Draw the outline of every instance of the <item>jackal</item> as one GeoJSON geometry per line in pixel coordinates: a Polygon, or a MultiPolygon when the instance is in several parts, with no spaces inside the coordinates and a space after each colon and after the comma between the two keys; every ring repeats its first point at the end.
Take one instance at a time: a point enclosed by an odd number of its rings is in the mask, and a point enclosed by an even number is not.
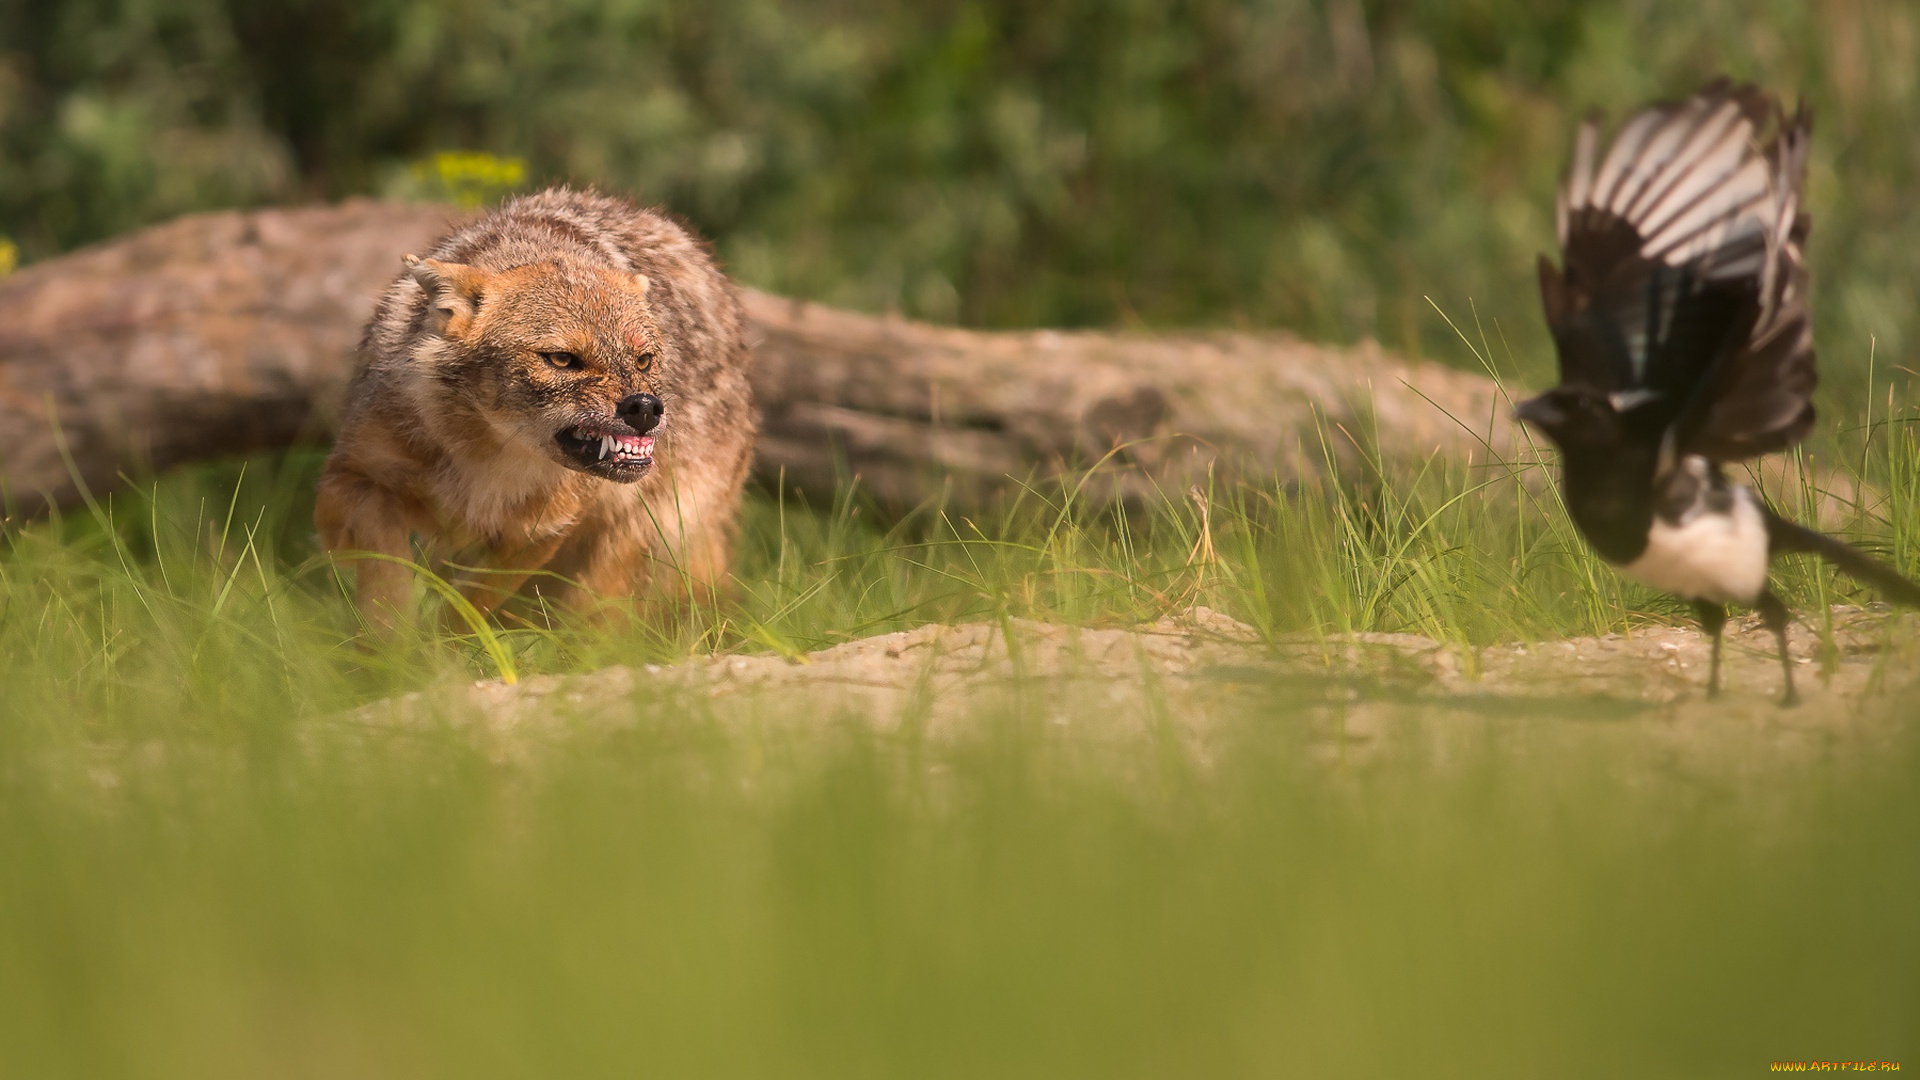
{"type": "Polygon", "coordinates": [[[711,589],[725,572],[736,511],[756,436],[738,293],[697,238],[663,215],[599,194],[556,188],[515,200],[451,232],[418,258],[408,254],[365,331],[339,437],[320,478],[315,522],[326,551],[390,557],[355,559],[360,609],[378,626],[406,616],[410,569],[413,533],[438,552],[481,565],[462,591],[484,613],[524,590],[580,607],[599,599],[711,589]]]}

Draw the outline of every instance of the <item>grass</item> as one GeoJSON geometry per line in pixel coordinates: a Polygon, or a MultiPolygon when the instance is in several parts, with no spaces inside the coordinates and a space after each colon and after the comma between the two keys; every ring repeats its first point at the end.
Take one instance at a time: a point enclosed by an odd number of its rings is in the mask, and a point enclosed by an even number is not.
{"type": "MultiPolygon", "coordinates": [[[[1028,485],[987,517],[931,507],[886,520],[851,487],[825,508],[761,493],[746,508],[734,600],[620,634],[565,623],[412,639],[371,648],[307,525],[316,456],[305,451],[172,475],[56,521],[7,527],[0,563],[0,1049],[8,1075],[39,1077],[403,1076],[1748,1075],[1775,1059],[1900,1059],[1920,1048],[1920,935],[1910,913],[1920,874],[1920,739],[1901,730],[1871,749],[1841,733],[1807,754],[1770,754],[1765,732],[1720,732],[1721,756],[1678,764],[1647,723],[1577,702],[1496,709],[1379,698],[1397,736],[1367,759],[1325,761],[1313,718],[1340,707],[1322,682],[1282,677],[1161,694],[1169,715],[1203,709],[1226,718],[1208,754],[1061,737],[1035,709],[982,703],[978,732],[940,747],[766,704],[748,724],[713,701],[646,696],[528,754],[506,755],[461,729],[369,730],[338,718],[353,704],[454,679],[666,661],[716,649],[793,653],[929,621],[1020,617],[1123,626],[1203,602],[1275,635],[1404,630],[1471,644],[1617,631],[1683,617],[1681,605],[1621,583],[1584,554],[1539,478],[1517,471],[1335,459],[1326,477],[1289,488],[1230,485],[1145,507],[1098,506],[1057,485],[1028,485]]],[[[1897,402],[1829,437],[1827,457],[1885,494],[1836,523],[1913,570],[1920,475],[1910,411],[1897,402]]],[[[1792,563],[1779,582],[1817,630],[1824,603],[1854,595],[1815,565],[1792,563]]],[[[1821,473],[1808,467],[1778,500],[1806,500],[1821,473]]]]}

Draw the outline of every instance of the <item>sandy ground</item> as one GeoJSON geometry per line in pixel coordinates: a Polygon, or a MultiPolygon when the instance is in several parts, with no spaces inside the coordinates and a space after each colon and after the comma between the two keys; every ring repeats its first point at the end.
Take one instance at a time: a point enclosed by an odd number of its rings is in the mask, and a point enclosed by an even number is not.
{"type": "Polygon", "coordinates": [[[1754,763],[1840,752],[1870,756],[1899,730],[1920,656],[1920,617],[1845,606],[1833,609],[1830,640],[1807,618],[1790,633],[1802,704],[1788,709],[1776,704],[1782,681],[1771,638],[1751,619],[1729,624],[1722,696],[1704,696],[1709,644],[1696,630],[1654,626],[1625,635],[1469,648],[1412,635],[1371,634],[1264,641],[1254,629],[1205,607],[1137,629],[1090,629],[1015,620],[1002,624],[935,625],[855,641],[800,657],[716,656],[663,667],[616,667],[584,675],[534,677],[512,686],[494,680],[432,689],[364,707],[350,721],[380,727],[434,722],[474,728],[510,748],[579,730],[710,709],[728,723],[754,728],[849,724],[941,740],[965,737],[990,715],[1040,717],[1052,728],[1104,741],[1171,738],[1205,760],[1227,723],[1278,719],[1304,726],[1312,755],[1339,762],[1360,761],[1390,745],[1422,744],[1442,754],[1458,739],[1548,734],[1628,744],[1632,751],[1724,770],[1732,760],[1754,763]]]}

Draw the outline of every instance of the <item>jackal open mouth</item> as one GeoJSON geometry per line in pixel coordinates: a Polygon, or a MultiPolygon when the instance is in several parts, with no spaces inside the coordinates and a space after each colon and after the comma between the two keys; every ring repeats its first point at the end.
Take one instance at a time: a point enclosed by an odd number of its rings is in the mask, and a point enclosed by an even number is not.
{"type": "Polygon", "coordinates": [[[607,479],[624,482],[638,479],[653,465],[654,436],[582,425],[562,430],[556,434],[555,440],[572,465],[581,470],[607,479]]]}

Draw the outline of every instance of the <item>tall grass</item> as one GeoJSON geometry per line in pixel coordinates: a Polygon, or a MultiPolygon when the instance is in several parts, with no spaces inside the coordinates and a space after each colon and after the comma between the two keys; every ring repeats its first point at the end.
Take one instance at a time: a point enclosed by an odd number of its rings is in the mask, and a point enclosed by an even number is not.
{"type": "MultiPolygon", "coordinates": [[[[1229,484],[1122,505],[1089,499],[1079,478],[1010,484],[1007,498],[984,514],[931,504],[891,518],[863,496],[855,479],[824,507],[787,492],[752,495],[745,506],[732,596],[672,618],[611,629],[543,609],[502,624],[440,634],[427,613],[412,636],[389,642],[368,635],[350,601],[348,567],[320,556],[309,523],[317,454],[301,452],[200,468],[114,493],[50,521],[9,523],[0,539],[0,658],[16,716],[45,716],[49,702],[85,703],[84,716],[204,715],[221,700],[265,695],[294,712],[323,712],[440,678],[577,670],[622,661],[665,662],[718,649],[796,654],[925,622],[1025,618],[1098,625],[1135,625],[1200,604],[1227,612],[1270,636],[1402,631],[1470,644],[1628,631],[1641,623],[1685,618],[1684,604],[1621,580],[1588,554],[1561,508],[1546,466],[1532,453],[1517,462],[1396,462],[1353,451],[1352,432],[1328,429],[1321,472],[1289,484],[1229,484]]],[[[1912,411],[1891,397],[1883,407],[1826,439],[1818,460],[1802,455],[1767,494],[1789,513],[1839,531],[1910,571],[1920,562],[1920,465],[1912,411]]],[[[1796,609],[1871,598],[1815,561],[1782,563],[1775,582],[1796,609]]],[[[419,594],[428,614],[442,585],[423,566],[419,594]]]]}
{"type": "MultiPolygon", "coordinates": [[[[1098,505],[1063,483],[1020,486],[990,515],[932,505],[886,519],[850,485],[827,507],[766,493],[748,501],[733,597],[675,618],[613,631],[560,618],[494,626],[498,654],[470,633],[369,640],[307,524],[316,458],[308,452],[207,467],[118,492],[58,520],[6,526],[0,580],[0,1073],[33,1077],[786,1075],[1740,1075],[1777,1058],[1912,1058],[1920,958],[1909,898],[1920,883],[1920,741],[1829,739],[1817,753],[1786,753],[1748,728],[1701,734],[1720,750],[1680,764],[1650,726],[1564,699],[1483,710],[1282,676],[1156,691],[1154,708],[1221,718],[1204,755],[1107,745],[1097,753],[1017,702],[985,705],[974,733],[934,748],[763,702],[747,725],[723,703],[642,688],[533,753],[505,755],[460,728],[368,728],[342,717],[357,702],[446,681],[666,661],[715,649],[793,653],[931,620],[1027,618],[1125,626],[1205,603],[1273,636],[1406,631],[1469,643],[1617,631],[1684,616],[1678,604],[1622,583],[1583,552],[1537,468],[1389,462],[1329,453],[1326,473],[1292,486],[1233,485],[1139,506],[1098,505]],[[1352,707],[1444,739],[1390,739],[1364,764],[1325,764],[1325,719],[1352,707]]],[[[1894,401],[1839,440],[1828,458],[1878,491],[1833,522],[1913,571],[1920,470],[1911,410],[1894,401]]],[[[1778,577],[1796,607],[1855,595],[1817,566],[1790,563],[1778,577]]],[[[1789,506],[1829,475],[1808,467],[1774,496],[1789,506]]]]}

